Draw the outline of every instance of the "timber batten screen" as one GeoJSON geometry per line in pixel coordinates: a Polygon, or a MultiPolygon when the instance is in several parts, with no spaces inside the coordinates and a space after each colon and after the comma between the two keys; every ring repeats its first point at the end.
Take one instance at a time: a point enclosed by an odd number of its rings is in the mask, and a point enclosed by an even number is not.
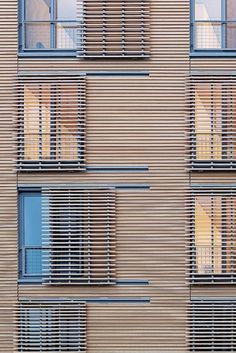
{"type": "Polygon", "coordinates": [[[234,284],[236,281],[236,190],[231,189],[227,190],[196,190],[192,195],[190,201],[190,246],[191,266],[190,273],[191,281],[195,283],[230,283],[234,284]]]}
{"type": "Polygon", "coordinates": [[[114,190],[102,189],[42,189],[42,206],[43,248],[42,253],[43,283],[52,285],[63,284],[111,284],[115,282],[115,194],[114,190]]]}
{"type": "MultiPolygon", "coordinates": [[[[148,17],[149,7],[148,0],[106,0],[102,1],[86,0],[83,3],[83,31],[82,52],[82,56],[87,57],[129,57],[140,58],[148,56],[147,39],[148,41],[148,17]]],[[[77,55],[81,55],[79,51],[77,55]]]]}
{"type": "Polygon", "coordinates": [[[215,169],[220,170],[236,168],[236,77],[230,76],[191,76],[189,84],[189,100],[190,132],[191,154],[191,167],[194,169],[215,169]]]}
{"type": "Polygon", "coordinates": [[[18,82],[18,170],[85,170],[85,95],[86,91],[85,84],[85,77],[42,77],[20,78],[18,82]]]}
{"type": "Polygon", "coordinates": [[[17,326],[17,339],[16,350],[19,352],[86,352],[86,304],[83,302],[69,301],[48,301],[26,300],[18,303],[17,318],[16,322],[17,326]]]}
{"type": "Polygon", "coordinates": [[[219,300],[213,300],[206,298],[191,301],[190,318],[190,328],[189,337],[190,351],[195,352],[215,352],[219,351],[224,352],[228,351],[235,352],[236,348],[236,331],[235,327],[236,311],[236,300],[230,300],[226,297],[219,300]]]}

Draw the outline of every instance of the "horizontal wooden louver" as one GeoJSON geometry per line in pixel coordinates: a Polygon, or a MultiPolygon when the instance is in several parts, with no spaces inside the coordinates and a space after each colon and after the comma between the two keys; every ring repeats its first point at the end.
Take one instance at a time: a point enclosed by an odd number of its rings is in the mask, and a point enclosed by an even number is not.
{"type": "Polygon", "coordinates": [[[85,170],[85,96],[86,92],[85,81],[85,77],[45,77],[19,78],[18,85],[18,169],[30,171],[45,170],[85,170]]]}
{"type": "Polygon", "coordinates": [[[43,282],[50,285],[65,284],[109,284],[114,283],[115,279],[115,194],[113,190],[105,189],[45,189],[42,191],[43,213],[43,282]]]}
{"type": "Polygon", "coordinates": [[[60,301],[56,302],[50,301],[39,301],[31,300],[18,303],[17,320],[17,345],[16,350],[19,352],[86,352],[86,303],[73,301],[60,301]]]}
{"type": "Polygon", "coordinates": [[[208,300],[204,298],[204,300],[196,300],[192,301],[191,305],[190,328],[189,336],[190,351],[195,352],[219,352],[217,351],[226,352],[236,352],[236,331],[235,327],[236,311],[236,299],[231,301],[226,298],[221,300],[208,300]]]}
{"type": "Polygon", "coordinates": [[[189,227],[190,239],[190,262],[191,260],[190,275],[191,281],[197,283],[236,283],[236,190],[232,189],[212,189],[210,190],[198,190],[192,193],[190,200],[190,223],[189,227]]]}
{"type": "Polygon", "coordinates": [[[86,57],[139,57],[144,57],[148,56],[148,50],[147,46],[148,36],[148,11],[149,9],[148,0],[106,0],[102,1],[86,0],[83,3],[83,12],[84,16],[83,23],[83,34],[82,55],[86,57]]]}
{"type": "Polygon", "coordinates": [[[190,78],[188,90],[189,106],[189,127],[191,150],[191,166],[195,169],[216,169],[220,170],[236,168],[236,121],[235,117],[236,105],[236,77],[225,76],[218,76],[214,77],[208,76],[194,76],[190,78]]]}

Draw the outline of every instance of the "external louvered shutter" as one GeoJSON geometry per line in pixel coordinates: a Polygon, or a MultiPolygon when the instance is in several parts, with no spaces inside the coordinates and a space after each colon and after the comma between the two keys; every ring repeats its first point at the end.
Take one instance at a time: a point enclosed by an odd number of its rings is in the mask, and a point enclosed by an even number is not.
{"type": "Polygon", "coordinates": [[[148,0],[107,0],[103,1],[85,0],[83,3],[84,16],[83,21],[83,42],[82,55],[86,57],[144,57],[148,56],[148,50],[147,46],[148,36],[148,0]]]}
{"type": "Polygon", "coordinates": [[[56,301],[39,301],[31,300],[28,301],[19,302],[17,316],[17,344],[16,351],[21,352],[86,352],[86,304],[82,302],[56,301]]]}
{"type": "Polygon", "coordinates": [[[225,352],[229,351],[234,353],[236,349],[236,331],[235,327],[236,311],[236,301],[230,301],[225,298],[221,300],[216,300],[214,301],[205,299],[203,300],[196,300],[191,303],[190,339],[190,350],[192,351],[209,352],[207,351],[216,352],[218,351],[225,352]]]}
{"type": "Polygon", "coordinates": [[[105,189],[44,189],[42,192],[43,208],[43,280],[45,284],[109,284],[114,283],[115,279],[115,195],[113,190],[105,189]]]}
{"type": "Polygon", "coordinates": [[[190,198],[190,241],[191,271],[191,278],[192,282],[198,282],[207,283],[211,282],[218,283],[236,283],[236,190],[232,189],[212,189],[210,190],[197,190],[193,192],[190,198]]]}
{"type": "Polygon", "coordinates": [[[18,170],[85,170],[85,164],[85,78],[83,77],[42,77],[20,78],[18,82],[18,170]]]}
{"type": "Polygon", "coordinates": [[[189,93],[190,136],[191,150],[191,167],[197,169],[232,169],[236,168],[236,121],[235,117],[236,103],[236,77],[225,76],[194,76],[190,78],[189,93]]]}

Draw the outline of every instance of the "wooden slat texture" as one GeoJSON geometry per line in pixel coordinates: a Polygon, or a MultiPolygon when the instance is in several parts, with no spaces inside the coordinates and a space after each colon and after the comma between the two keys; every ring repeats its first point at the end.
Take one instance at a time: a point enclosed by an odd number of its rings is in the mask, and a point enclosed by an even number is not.
{"type": "Polygon", "coordinates": [[[144,57],[148,55],[148,15],[149,5],[148,0],[107,0],[103,1],[85,0],[83,3],[83,12],[84,16],[83,21],[83,36],[82,55],[87,58],[90,57],[144,57]]]}
{"type": "Polygon", "coordinates": [[[17,196],[16,192],[17,184],[16,172],[14,168],[15,149],[13,136],[15,136],[13,117],[14,109],[14,97],[13,93],[17,68],[17,0],[4,0],[0,2],[0,352],[8,353],[12,353],[13,349],[13,333],[15,329],[13,321],[13,306],[17,299],[17,196]]]}
{"type": "Polygon", "coordinates": [[[86,90],[84,77],[75,77],[69,78],[56,76],[58,77],[31,77],[27,79],[19,78],[18,87],[18,170],[24,170],[83,170],[85,166],[85,128],[86,90]]]}
{"type": "MultiPolygon", "coordinates": [[[[185,194],[189,187],[189,179],[185,156],[186,137],[185,132],[185,81],[189,68],[189,0],[151,0],[149,5],[150,19],[150,35],[145,32],[145,40],[150,48],[145,48],[145,53],[150,53],[150,57],[145,60],[134,60],[123,55],[122,60],[115,58],[109,59],[102,56],[94,60],[83,58],[60,58],[18,57],[18,68],[21,73],[41,73],[50,71],[55,74],[59,71],[85,73],[94,71],[99,74],[105,71],[122,72],[126,70],[138,73],[142,71],[149,72],[149,76],[88,76],[86,92],[86,166],[96,166],[131,167],[129,173],[117,172],[31,172],[21,171],[18,175],[18,185],[67,184],[93,184],[93,187],[112,187],[116,184],[123,185],[123,189],[116,189],[116,272],[117,280],[142,280],[149,281],[149,285],[73,286],[54,286],[18,284],[19,302],[24,298],[32,299],[69,297],[73,296],[76,301],[81,296],[94,298],[119,297],[124,299],[145,297],[150,298],[150,302],[122,303],[87,303],[87,323],[86,332],[88,353],[140,353],[187,352],[186,336],[187,332],[187,303],[190,293],[186,277],[185,194]],[[149,166],[146,172],[136,172],[134,166],[149,166]],[[137,185],[136,189],[128,188],[127,184],[137,185]],[[143,183],[151,188],[142,188],[143,183]]],[[[11,262],[3,261],[2,277],[8,276],[8,280],[15,285],[10,294],[16,290],[16,255],[12,255],[11,262]],[[10,268],[14,267],[15,278],[10,271],[5,272],[6,264],[10,268]]],[[[1,338],[5,343],[0,346],[0,352],[12,353],[13,328],[4,326],[3,331],[9,333],[1,338]]],[[[3,226],[3,254],[11,251],[10,238],[6,234],[3,226]]],[[[9,2],[3,1],[4,17],[6,24],[9,20],[9,2]]],[[[16,161],[17,147],[15,145],[7,165],[12,170],[12,160],[16,161]]],[[[17,28],[17,1],[11,2],[14,6],[14,32],[17,28]]],[[[3,207],[3,223],[6,218],[5,211],[10,199],[7,193],[3,207]]],[[[17,233],[15,229],[11,234],[14,247],[17,240],[17,233]]],[[[16,181],[12,184],[14,208],[16,203],[15,193],[16,181]]],[[[9,131],[7,131],[7,151],[10,151],[9,138],[9,131]]],[[[9,223],[11,228],[16,218],[16,213],[9,223]]],[[[114,47],[108,46],[109,53],[114,54],[114,47]]],[[[6,315],[10,318],[12,312],[11,305],[6,315]]],[[[135,49],[141,57],[140,50],[134,41],[135,49]]],[[[7,128],[9,129],[9,118],[6,114],[7,128]]],[[[7,66],[4,58],[4,71],[7,66]]],[[[6,181],[10,180],[8,175],[6,181]]]]}
{"type": "Polygon", "coordinates": [[[111,284],[115,282],[115,197],[114,191],[107,189],[67,189],[60,188],[56,189],[43,189],[42,194],[42,217],[43,229],[42,233],[43,281],[46,284],[55,285],[76,284],[111,284]]]}

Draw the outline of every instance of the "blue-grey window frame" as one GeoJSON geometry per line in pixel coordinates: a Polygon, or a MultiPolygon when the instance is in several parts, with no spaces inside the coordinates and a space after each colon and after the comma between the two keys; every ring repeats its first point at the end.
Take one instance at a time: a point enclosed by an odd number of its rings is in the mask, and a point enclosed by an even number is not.
{"type": "Polygon", "coordinates": [[[41,195],[41,188],[24,188],[19,190],[18,195],[18,274],[19,282],[31,282],[42,283],[42,275],[36,274],[27,275],[24,271],[25,263],[25,251],[26,247],[25,244],[24,227],[23,222],[24,218],[23,216],[24,212],[23,207],[23,198],[22,196],[27,193],[28,195],[37,193],[41,195]]]}
{"type": "MultiPolygon", "coordinates": [[[[216,49],[212,49],[208,48],[204,49],[198,49],[194,48],[195,40],[195,35],[194,31],[195,25],[195,1],[197,0],[190,0],[190,52],[191,56],[205,56],[203,57],[214,56],[218,57],[227,56],[236,56],[236,48],[234,49],[230,49],[224,48],[225,42],[225,26],[222,26],[222,32],[221,39],[222,43],[222,48],[216,49]]],[[[219,21],[214,21],[218,23],[223,23],[227,21],[225,17],[226,15],[226,1],[228,0],[221,0],[221,20],[219,21]]],[[[230,22],[234,22],[234,21],[228,21],[230,22]]],[[[235,20],[235,24],[236,24],[236,20],[235,20]]]]}
{"type": "MultiPolygon", "coordinates": [[[[18,56],[32,56],[36,57],[41,56],[48,57],[46,56],[52,57],[57,56],[74,57],[78,56],[78,49],[64,49],[56,48],[32,49],[25,49],[25,33],[24,29],[25,25],[25,0],[19,0],[18,7],[18,56]]],[[[50,42],[52,45],[52,38],[55,45],[55,31],[54,26],[51,22],[50,38],[50,42]]],[[[51,6],[51,16],[55,16],[55,4],[54,6],[56,0],[50,0],[51,6]]],[[[51,21],[56,22],[55,17],[54,19],[50,18],[50,22],[51,21]]],[[[58,21],[64,23],[68,21],[64,20],[62,21],[58,21]]],[[[74,23],[76,21],[70,21],[74,23]]],[[[81,44],[83,40],[81,39],[81,44]]],[[[82,38],[82,33],[81,34],[81,38],[82,38]]]]}

